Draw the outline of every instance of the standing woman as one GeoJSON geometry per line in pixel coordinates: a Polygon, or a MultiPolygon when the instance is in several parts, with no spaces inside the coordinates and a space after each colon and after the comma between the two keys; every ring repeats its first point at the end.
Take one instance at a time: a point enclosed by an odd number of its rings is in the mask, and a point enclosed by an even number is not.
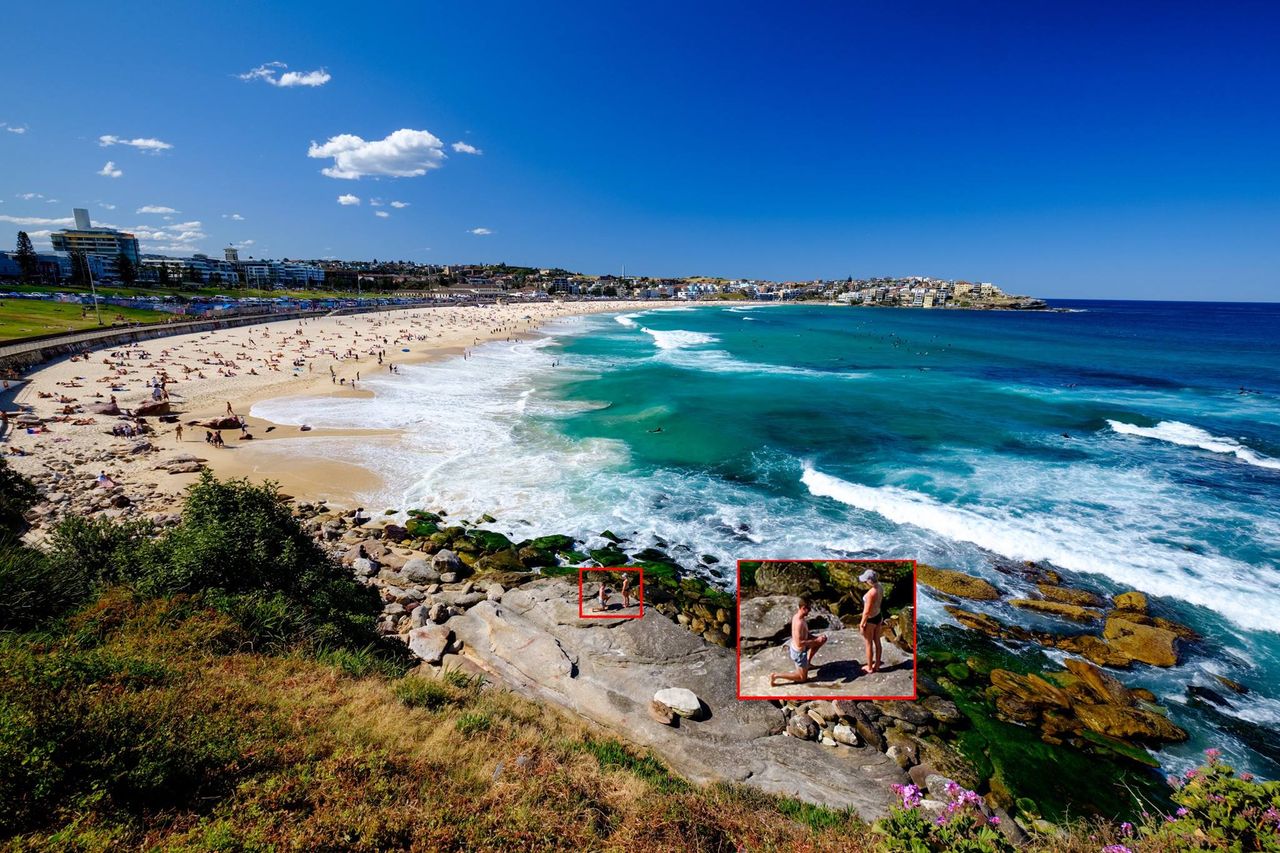
{"type": "Polygon", "coordinates": [[[621,589],[620,589],[623,602],[623,609],[630,608],[630,572],[623,572],[622,575],[621,589]]]}
{"type": "Polygon", "coordinates": [[[859,629],[865,643],[867,662],[862,669],[868,674],[878,671],[882,663],[882,652],[880,629],[882,622],[881,609],[883,593],[875,570],[868,569],[859,576],[859,580],[864,583],[869,583],[872,587],[863,595],[863,609],[859,629]]]}

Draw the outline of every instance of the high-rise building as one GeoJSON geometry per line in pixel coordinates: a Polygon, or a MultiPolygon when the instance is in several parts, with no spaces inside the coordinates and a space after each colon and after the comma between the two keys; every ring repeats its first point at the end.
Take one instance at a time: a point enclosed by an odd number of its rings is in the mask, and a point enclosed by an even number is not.
{"type": "Polygon", "coordinates": [[[137,268],[140,258],[138,241],[134,234],[108,228],[93,228],[87,209],[76,208],[73,212],[75,221],[75,228],[53,232],[49,237],[55,252],[80,252],[88,256],[95,256],[101,259],[105,276],[109,278],[117,277],[116,260],[123,253],[137,268]]]}
{"type": "Polygon", "coordinates": [[[239,262],[238,249],[231,247],[224,248],[224,256],[226,261],[232,263],[239,262]]]}

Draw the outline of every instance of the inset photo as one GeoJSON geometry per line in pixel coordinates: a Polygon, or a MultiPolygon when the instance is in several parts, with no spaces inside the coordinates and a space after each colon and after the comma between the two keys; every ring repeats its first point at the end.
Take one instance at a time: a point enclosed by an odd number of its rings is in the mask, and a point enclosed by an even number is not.
{"type": "Polygon", "coordinates": [[[738,562],[738,699],[916,699],[916,563],[908,560],[744,560],[738,562]]]}
{"type": "Polygon", "coordinates": [[[586,619],[630,619],[643,617],[643,569],[639,567],[611,567],[596,569],[583,568],[579,570],[579,617],[586,619]]]}

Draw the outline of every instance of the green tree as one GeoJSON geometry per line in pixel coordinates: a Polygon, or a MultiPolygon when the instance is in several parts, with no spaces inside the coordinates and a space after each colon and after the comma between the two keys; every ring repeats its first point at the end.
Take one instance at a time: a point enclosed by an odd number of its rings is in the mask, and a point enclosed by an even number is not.
{"type": "Polygon", "coordinates": [[[117,273],[122,283],[129,285],[137,281],[137,270],[131,259],[125,253],[121,252],[117,257],[116,264],[117,273]]]}
{"type": "Polygon", "coordinates": [[[31,241],[26,231],[18,231],[15,259],[20,268],[21,274],[24,280],[32,280],[38,278],[39,268],[38,259],[31,241]]]}
{"type": "Polygon", "coordinates": [[[87,286],[89,283],[89,263],[84,251],[73,251],[70,253],[71,267],[71,284],[74,286],[87,286]]]}
{"type": "Polygon", "coordinates": [[[162,286],[169,286],[171,283],[170,273],[167,264],[161,263],[158,268],[158,283],[162,286]]]}

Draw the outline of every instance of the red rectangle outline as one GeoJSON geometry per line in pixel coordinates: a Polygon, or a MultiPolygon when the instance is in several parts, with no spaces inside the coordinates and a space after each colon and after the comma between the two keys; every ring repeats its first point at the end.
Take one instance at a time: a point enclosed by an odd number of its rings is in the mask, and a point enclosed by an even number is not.
{"type": "Polygon", "coordinates": [[[643,618],[644,610],[644,576],[643,567],[637,566],[627,566],[625,567],[601,567],[595,568],[579,567],[578,588],[579,593],[578,602],[579,617],[583,619],[636,619],[643,618]],[[584,574],[589,571],[598,572],[636,572],[639,576],[639,582],[637,590],[637,596],[639,604],[639,613],[632,615],[589,615],[584,612],[584,574]]]}
{"type": "Polygon", "coordinates": [[[738,700],[804,701],[825,700],[885,701],[893,700],[914,701],[919,699],[918,682],[918,566],[916,559],[911,560],[913,584],[913,694],[908,696],[832,696],[828,695],[808,696],[765,696],[743,695],[741,691],[741,606],[742,600],[741,577],[741,563],[815,562],[868,563],[901,562],[905,560],[883,559],[833,560],[821,560],[813,558],[803,559],[738,560],[736,564],[735,591],[736,610],[735,621],[737,636],[735,647],[735,692],[738,700]]]}

